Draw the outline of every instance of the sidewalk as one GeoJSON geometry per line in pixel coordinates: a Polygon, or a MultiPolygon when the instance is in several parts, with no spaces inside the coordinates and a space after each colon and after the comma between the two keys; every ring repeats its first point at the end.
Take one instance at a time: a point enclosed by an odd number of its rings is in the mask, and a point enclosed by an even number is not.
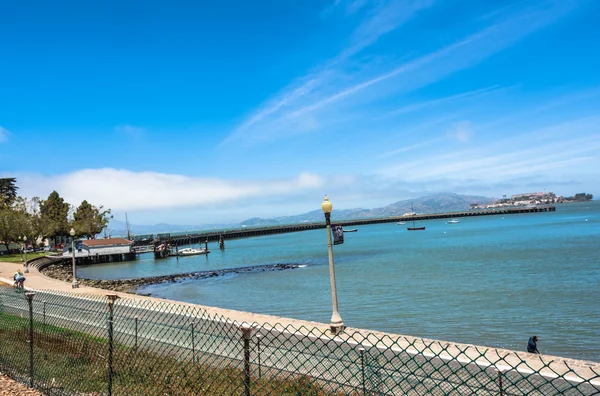
{"type": "MultiPolygon", "coordinates": [[[[25,285],[27,289],[46,290],[53,290],[65,292],[70,292],[84,294],[89,294],[106,295],[111,291],[84,286],[75,289],[68,283],[44,276],[35,268],[29,267],[29,273],[24,273],[26,280],[25,285]]],[[[12,284],[13,275],[17,269],[23,270],[23,263],[9,263],[0,261],[0,282],[12,284]]],[[[124,293],[120,293],[131,297],[131,295],[124,293]]]]}
{"type": "MultiPolygon", "coordinates": [[[[318,328],[324,332],[330,328],[327,324],[253,313],[206,306],[148,296],[144,296],[81,285],[77,288],[72,288],[72,284],[45,276],[34,267],[29,267],[29,273],[24,274],[26,279],[25,284],[25,289],[40,290],[50,290],[75,294],[90,295],[100,295],[105,296],[109,294],[115,294],[122,298],[133,300],[147,300],[159,302],[198,307],[204,310],[210,315],[214,315],[223,316],[238,322],[268,324],[278,323],[285,326],[292,325],[298,328],[305,326],[309,328],[318,328]]],[[[23,270],[23,263],[9,263],[0,261],[0,283],[13,284],[13,275],[17,269],[23,270]]]]}

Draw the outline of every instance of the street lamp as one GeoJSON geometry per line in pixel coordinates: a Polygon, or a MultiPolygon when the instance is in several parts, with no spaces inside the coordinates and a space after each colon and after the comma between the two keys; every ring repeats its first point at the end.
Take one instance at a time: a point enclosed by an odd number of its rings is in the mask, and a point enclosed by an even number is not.
{"type": "Polygon", "coordinates": [[[338,311],[338,306],[336,285],[333,254],[331,228],[330,216],[332,209],[332,205],[326,194],[322,206],[322,211],[324,212],[326,223],[326,228],[328,240],[328,251],[329,265],[330,279],[332,303],[333,310],[331,319],[330,328],[333,334],[336,335],[344,329],[344,325],[341,317],[338,311]]]}
{"type": "Polygon", "coordinates": [[[72,240],[72,269],[73,275],[72,288],[78,288],[79,284],[76,277],[76,270],[75,249],[74,242],[75,230],[71,227],[70,233],[72,240]]]}
{"type": "Polygon", "coordinates": [[[22,237],[24,244],[24,253],[25,257],[24,268],[24,273],[28,273],[29,272],[27,260],[27,237],[25,236],[22,237]]]}

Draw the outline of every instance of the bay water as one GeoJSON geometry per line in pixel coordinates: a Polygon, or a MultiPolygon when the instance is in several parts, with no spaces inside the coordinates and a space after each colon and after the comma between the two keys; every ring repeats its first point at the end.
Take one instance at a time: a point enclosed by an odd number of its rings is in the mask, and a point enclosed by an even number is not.
{"type": "MultiPolygon", "coordinates": [[[[420,221],[417,226],[427,226],[425,231],[407,231],[406,226],[390,223],[358,227],[358,232],[345,234],[345,244],[333,246],[340,313],[346,326],[382,331],[419,337],[525,351],[529,336],[538,335],[541,353],[600,362],[600,201],[557,205],[557,212],[460,218],[460,224],[447,224],[445,220],[420,221]]],[[[137,261],[82,267],[78,269],[79,276],[94,279],[123,279],[279,263],[300,264],[301,268],[281,271],[234,274],[205,279],[145,286],[137,291],[169,299],[225,308],[328,323],[331,316],[331,301],[326,230],[316,230],[226,241],[226,250],[220,251],[216,243],[209,244],[210,255],[153,260],[153,254],[142,254],[137,261]]]]}

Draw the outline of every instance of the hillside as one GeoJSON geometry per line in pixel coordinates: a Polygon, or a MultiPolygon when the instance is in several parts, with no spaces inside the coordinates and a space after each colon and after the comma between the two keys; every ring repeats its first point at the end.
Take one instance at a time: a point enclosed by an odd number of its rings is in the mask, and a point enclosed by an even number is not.
{"type": "MultiPolygon", "coordinates": [[[[475,203],[484,204],[492,202],[492,198],[480,196],[471,196],[446,193],[448,194],[436,194],[419,198],[399,201],[384,207],[370,209],[356,208],[358,209],[333,210],[332,215],[332,219],[341,220],[348,220],[381,217],[398,216],[411,211],[411,206],[414,206],[414,211],[418,213],[435,213],[468,210],[471,204],[475,203]]],[[[309,222],[318,222],[323,220],[323,214],[319,209],[305,214],[264,219],[265,218],[252,218],[244,221],[240,224],[250,226],[260,226],[309,222]]]]}

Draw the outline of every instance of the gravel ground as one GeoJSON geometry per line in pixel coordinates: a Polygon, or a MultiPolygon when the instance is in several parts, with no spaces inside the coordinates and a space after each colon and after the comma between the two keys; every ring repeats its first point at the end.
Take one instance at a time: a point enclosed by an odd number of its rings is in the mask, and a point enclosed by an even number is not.
{"type": "Polygon", "coordinates": [[[0,396],[11,396],[15,395],[24,396],[42,396],[44,395],[40,392],[29,388],[23,384],[13,380],[7,376],[0,373],[0,396]]]}

